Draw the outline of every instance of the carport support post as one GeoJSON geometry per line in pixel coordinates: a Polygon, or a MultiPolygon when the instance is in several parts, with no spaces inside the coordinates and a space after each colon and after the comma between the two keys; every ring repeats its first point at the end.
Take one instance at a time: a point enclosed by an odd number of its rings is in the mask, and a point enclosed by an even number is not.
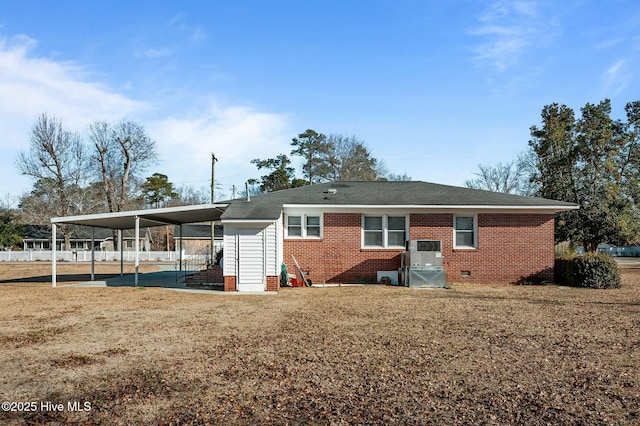
{"type": "Polygon", "coordinates": [[[91,248],[90,247],[91,253],[91,281],[95,281],[95,253],[94,249],[95,243],[95,227],[92,227],[92,231],[91,248]]]}
{"type": "Polygon", "coordinates": [[[56,257],[56,225],[54,222],[52,225],[52,287],[55,288],[57,284],[56,257]]]}
{"type": "MultiPolygon", "coordinates": [[[[124,271],[123,246],[123,233],[121,229],[118,229],[117,234],[118,243],[120,252],[120,275],[121,277],[124,275],[124,271]]],[[[114,250],[117,250],[116,246],[115,248],[114,246],[114,250]]]]}
{"type": "Polygon", "coordinates": [[[135,216],[135,285],[137,288],[138,284],[139,261],[139,216],[135,216]]]}

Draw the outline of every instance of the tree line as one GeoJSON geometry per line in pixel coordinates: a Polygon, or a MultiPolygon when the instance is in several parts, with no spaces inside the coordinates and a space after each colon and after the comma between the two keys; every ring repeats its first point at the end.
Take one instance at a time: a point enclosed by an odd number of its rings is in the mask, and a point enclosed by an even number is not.
{"type": "MultiPolygon", "coordinates": [[[[142,126],[132,121],[124,119],[117,122],[95,121],[89,125],[85,135],[67,130],[59,119],[42,113],[31,128],[28,150],[20,153],[16,159],[16,166],[21,173],[32,178],[34,182],[32,190],[20,197],[18,206],[24,223],[40,225],[47,225],[52,216],[64,216],[95,213],[116,212],[144,207],[146,203],[159,203],[159,197],[174,198],[178,196],[165,175],[155,174],[144,181],[143,174],[157,159],[157,146],[142,126]]],[[[70,230],[69,225],[61,225],[60,230],[65,242],[65,246],[69,248],[70,230]]]]}
{"type": "Polygon", "coordinates": [[[544,106],[541,113],[541,124],[530,127],[529,150],[515,161],[506,164],[480,165],[477,178],[466,182],[467,187],[524,195],[531,195],[579,204],[580,209],[559,213],[555,218],[555,237],[557,242],[569,242],[575,246],[582,246],[585,251],[596,251],[598,245],[604,242],[619,245],[634,245],[640,242],[640,101],[628,102],[625,107],[626,120],[611,118],[611,101],[606,99],[597,104],[588,103],[580,109],[580,116],[576,117],[574,110],[563,104],[554,103],[544,106]]]}
{"type": "MultiPolygon", "coordinates": [[[[625,107],[626,121],[611,118],[611,100],[606,99],[597,104],[588,103],[580,109],[580,117],[567,105],[555,103],[544,106],[541,113],[541,123],[530,127],[529,149],[512,162],[480,166],[475,178],[464,183],[471,188],[540,197],[576,203],[581,209],[559,213],[556,218],[556,242],[567,241],[593,252],[602,241],[622,245],[640,244],[640,101],[630,102],[625,107]]],[[[97,121],[89,125],[85,136],[66,130],[55,117],[41,114],[31,129],[28,151],[21,153],[15,161],[21,173],[34,179],[33,190],[21,197],[19,203],[21,217],[0,205],[0,246],[14,246],[20,233],[16,223],[48,224],[50,217],[103,212],[114,212],[149,206],[207,203],[206,196],[190,188],[174,188],[165,174],[155,173],[144,180],[143,173],[157,160],[157,147],[142,126],[127,120],[112,123],[97,121]]],[[[297,175],[289,156],[281,153],[272,158],[250,160],[264,175],[249,180],[256,192],[267,192],[336,180],[410,180],[410,176],[389,173],[382,160],[375,158],[364,142],[355,136],[332,134],[328,136],[309,129],[292,139],[290,156],[301,158],[301,176],[297,175]]],[[[69,234],[64,225],[61,231],[68,245],[69,234]]]]}
{"type": "Polygon", "coordinates": [[[250,183],[259,186],[259,192],[268,192],[331,181],[364,181],[387,180],[410,180],[406,173],[402,175],[389,173],[383,161],[374,157],[364,141],[354,135],[350,136],[338,134],[332,134],[328,136],[311,129],[307,130],[293,138],[291,144],[293,148],[289,155],[301,157],[302,163],[302,177],[296,176],[295,169],[292,165],[291,159],[285,154],[280,154],[273,158],[250,160],[260,170],[264,170],[268,173],[258,178],[250,179],[250,183]]]}
{"type": "MultiPolygon", "coordinates": [[[[48,225],[51,217],[122,211],[152,207],[162,207],[176,205],[201,204],[211,201],[203,192],[187,187],[175,188],[166,175],[157,172],[143,179],[144,174],[158,158],[156,142],[149,137],[143,126],[125,119],[116,122],[96,121],[90,124],[84,134],[68,131],[59,119],[42,113],[31,127],[28,150],[21,152],[15,162],[19,172],[34,179],[32,190],[20,197],[18,213],[0,204],[0,247],[13,247],[21,241],[24,231],[22,224],[48,225]]],[[[256,159],[251,161],[258,169],[267,171],[267,175],[248,180],[258,192],[267,192],[331,180],[351,180],[410,179],[406,174],[401,176],[388,173],[382,161],[374,158],[365,143],[354,136],[333,135],[327,136],[309,129],[292,140],[292,155],[303,157],[302,178],[297,178],[288,156],[284,153],[266,160],[256,159]]],[[[66,247],[70,246],[71,228],[63,223],[59,228],[66,247]]],[[[157,241],[167,241],[162,234],[157,241]]]]}

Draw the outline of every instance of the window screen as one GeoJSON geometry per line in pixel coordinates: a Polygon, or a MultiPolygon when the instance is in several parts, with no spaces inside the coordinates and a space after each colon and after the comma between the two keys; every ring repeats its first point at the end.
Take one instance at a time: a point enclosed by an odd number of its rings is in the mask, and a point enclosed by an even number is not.
{"type": "Polygon", "coordinates": [[[287,230],[288,236],[301,236],[302,234],[302,227],[301,216],[288,216],[287,221],[287,230]]]}
{"type": "Polygon", "coordinates": [[[455,245],[459,247],[475,247],[474,228],[474,216],[455,216],[455,245]]]}
{"type": "Polygon", "coordinates": [[[394,217],[389,215],[387,230],[388,246],[404,246],[406,241],[405,222],[405,217],[403,216],[394,217]]]}
{"type": "Polygon", "coordinates": [[[311,237],[320,237],[320,216],[306,216],[306,236],[311,237]]]}
{"type": "Polygon", "coordinates": [[[364,246],[375,246],[380,247],[383,245],[383,241],[382,236],[383,228],[382,224],[383,220],[382,216],[378,217],[366,216],[364,219],[364,246]]]}

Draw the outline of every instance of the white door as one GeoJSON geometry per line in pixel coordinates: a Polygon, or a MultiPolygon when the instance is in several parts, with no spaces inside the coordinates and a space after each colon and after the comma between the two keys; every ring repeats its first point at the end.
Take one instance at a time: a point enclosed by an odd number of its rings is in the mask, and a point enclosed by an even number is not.
{"type": "Polygon", "coordinates": [[[263,229],[238,229],[238,291],[265,291],[265,267],[264,236],[263,229]]]}

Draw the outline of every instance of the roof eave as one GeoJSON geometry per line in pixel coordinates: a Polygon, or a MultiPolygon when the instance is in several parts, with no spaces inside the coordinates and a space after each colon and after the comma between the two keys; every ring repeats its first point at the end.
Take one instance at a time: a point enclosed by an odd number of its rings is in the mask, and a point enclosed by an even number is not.
{"type": "Polygon", "coordinates": [[[557,212],[573,210],[579,209],[579,205],[483,205],[472,204],[466,205],[418,205],[414,204],[396,205],[383,205],[377,204],[373,205],[355,204],[284,204],[282,209],[291,208],[303,208],[324,209],[339,210],[368,209],[396,209],[409,210],[413,209],[422,210],[440,211],[455,210],[473,210],[482,211],[497,210],[504,211],[508,210],[519,211],[530,211],[543,212],[548,211],[557,212]]]}

